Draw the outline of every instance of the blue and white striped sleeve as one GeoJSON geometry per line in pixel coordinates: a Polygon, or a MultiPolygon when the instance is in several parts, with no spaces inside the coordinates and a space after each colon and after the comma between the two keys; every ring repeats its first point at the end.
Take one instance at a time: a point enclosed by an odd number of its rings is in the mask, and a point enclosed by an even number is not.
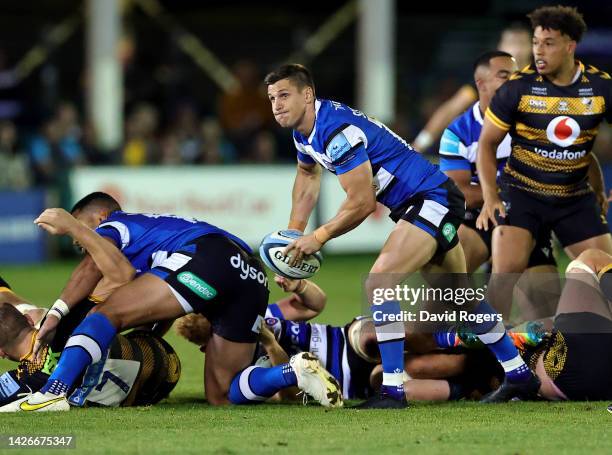
{"type": "Polygon", "coordinates": [[[124,223],[117,221],[106,221],[100,224],[96,230],[98,234],[113,241],[114,244],[121,250],[128,246],[130,242],[130,232],[128,228],[124,223]]]}
{"type": "Polygon", "coordinates": [[[462,148],[465,148],[460,139],[457,135],[447,128],[444,132],[440,141],[440,146],[439,150],[440,158],[440,170],[443,172],[457,170],[471,170],[471,164],[461,153],[462,148]]]}

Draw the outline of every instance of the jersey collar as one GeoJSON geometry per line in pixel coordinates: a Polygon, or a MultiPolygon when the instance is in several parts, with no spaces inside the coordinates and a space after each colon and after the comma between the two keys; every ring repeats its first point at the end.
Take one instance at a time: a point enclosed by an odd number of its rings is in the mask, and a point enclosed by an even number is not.
{"type": "Polygon", "coordinates": [[[574,76],[572,80],[570,85],[573,84],[580,79],[580,77],[584,72],[584,66],[582,62],[578,60],[575,61],[578,63],[578,67],[574,76]]]}
{"type": "Polygon", "coordinates": [[[478,101],[473,105],[472,112],[473,110],[473,115],[477,122],[481,125],[483,125],[483,120],[482,115],[480,111],[480,102],[478,101]]]}
{"type": "Polygon", "coordinates": [[[307,139],[308,143],[312,144],[316,130],[317,120],[318,113],[321,106],[321,101],[317,99],[315,101],[315,119],[312,131],[311,132],[307,139]]]}

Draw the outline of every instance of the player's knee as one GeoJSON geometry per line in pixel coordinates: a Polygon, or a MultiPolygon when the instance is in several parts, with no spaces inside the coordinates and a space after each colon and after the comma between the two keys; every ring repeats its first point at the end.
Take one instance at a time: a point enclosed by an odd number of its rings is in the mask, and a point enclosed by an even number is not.
{"type": "Polygon", "coordinates": [[[127,328],[124,320],[111,306],[103,304],[98,304],[90,310],[89,314],[101,314],[105,316],[117,330],[119,332],[127,328]]]}
{"type": "Polygon", "coordinates": [[[493,259],[493,273],[521,273],[527,268],[528,262],[528,256],[524,257],[520,254],[516,256],[506,256],[500,257],[499,255],[493,259]]]}
{"type": "Polygon", "coordinates": [[[594,248],[589,248],[584,251],[578,255],[577,260],[582,262],[588,266],[593,270],[597,270],[604,266],[608,264],[612,261],[612,256],[598,249],[594,248]]]}

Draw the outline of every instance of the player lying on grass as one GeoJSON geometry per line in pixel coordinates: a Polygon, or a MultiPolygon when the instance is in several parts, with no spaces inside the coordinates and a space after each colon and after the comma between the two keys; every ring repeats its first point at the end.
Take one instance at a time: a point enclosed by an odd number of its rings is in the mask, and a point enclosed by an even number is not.
{"type": "MultiPolygon", "coordinates": [[[[51,411],[69,410],[66,393],[87,365],[97,362],[107,349],[116,333],[136,326],[174,319],[190,312],[202,312],[211,320],[213,334],[207,346],[205,372],[206,395],[209,402],[216,405],[229,403],[230,388],[246,384],[254,397],[266,397],[272,387],[298,385],[324,404],[332,406],[342,405],[338,387],[322,369],[316,358],[304,354],[291,359],[291,364],[260,371],[242,371],[250,365],[254,352],[261,320],[265,311],[269,292],[263,266],[241,239],[208,223],[168,215],[132,214],[123,212],[116,200],[104,193],[92,193],[77,203],[70,214],[60,209],[48,209],[35,222],[53,234],[69,234],[88,251],[91,246],[107,242],[115,249],[116,255],[124,255],[136,271],[136,278],[115,291],[102,303],[96,306],[76,329],[69,340],[57,367],[41,390],[27,398],[25,411],[47,404],[40,410],[51,411]]],[[[37,343],[45,344],[60,321],[78,301],[92,292],[102,273],[88,254],[75,270],[40,330],[37,343]]]]}
{"type": "MultiPolygon", "coordinates": [[[[117,335],[101,361],[89,368],[80,379],[75,382],[76,387],[70,391],[70,403],[76,406],[91,405],[120,406],[152,405],[167,397],[180,378],[180,361],[173,348],[158,335],[150,331],[134,331],[124,336],[117,335]]],[[[0,378],[0,412],[13,412],[24,400],[24,395],[41,389],[57,365],[58,360],[73,330],[85,317],[96,303],[87,299],[82,302],[67,316],[60,321],[54,339],[36,358],[33,353],[36,330],[48,310],[35,307],[22,299],[16,307],[7,302],[15,303],[8,295],[12,293],[7,283],[3,281],[4,290],[0,296],[4,303],[0,303],[0,356],[19,363],[16,369],[4,373],[0,378]],[[26,310],[24,315],[19,309],[26,310]]]]}
{"type": "MultiPolygon", "coordinates": [[[[363,399],[374,395],[374,391],[380,387],[382,373],[374,323],[371,318],[358,317],[343,326],[305,322],[320,314],[326,299],[323,290],[309,280],[291,280],[276,276],[275,281],[290,295],[268,306],[255,364],[265,365],[262,359],[269,357],[269,365],[276,365],[285,361],[288,356],[301,352],[309,351],[316,354],[325,368],[330,371],[342,386],[342,391],[344,399],[363,399]]],[[[475,344],[484,347],[475,335],[446,330],[435,333],[413,333],[408,329],[405,344],[405,369],[412,379],[405,381],[406,397],[411,400],[438,400],[459,399],[467,396],[478,397],[492,390],[491,378],[496,378],[494,384],[503,379],[503,371],[487,349],[468,349],[475,344]]],[[[180,335],[199,346],[204,351],[210,337],[210,323],[202,315],[192,314],[177,320],[177,330],[180,335]]],[[[523,346],[531,335],[509,332],[519,347],[523,346]]],[[[287,400],[296,399],[293,391],[282,391],[275,397],[287,400]]]]}
{"type": "Polygon", "coordinates": [[[577,259],[571,262],[566,269],[566,281],[553,323],[552,336],[529,358],[529,364],[541,380],[540,396],[550,400],[612,400],[612,313],[610,307],[612,296],[612,256],[600,250],[590,249],[580,254],[577,259]]]}

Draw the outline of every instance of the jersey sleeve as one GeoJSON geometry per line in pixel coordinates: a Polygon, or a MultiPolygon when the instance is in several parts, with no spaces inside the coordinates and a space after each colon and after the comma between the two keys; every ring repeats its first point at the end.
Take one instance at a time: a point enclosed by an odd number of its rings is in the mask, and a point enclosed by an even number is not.
{"type": "Polygon", "coordinates": [[[297,159],[301,162],[308,164],[315,164],[316,162],[311,156],[307,154],[305,150],[303,145],[297,141],[294,136],[293,140],[297,151],[297,159]]]}
{"type": "Polygon", "coordinates": [[[508,131],[515,119],[515,115],[517,111],[520,96],[518,82],[511,80],[502,85],[497,91],[485,113],[486,117],[493,122],[496,126],[505,131],[508,131]]]}
{"type": "Polygon", "coordinates": [[[364,132],[358,126],[350,125],[345,125],[331,133],[325,143],[325,153],[333,164],[338,175],[348,172],[368,160],[368,155],[366,150],[367,142],[367,138],[364,132]]]}
{"type": "Polygon", "coordinates": [[[103,237],[110,239],[117,247],[122,250],[130,244],[130,232],[127,226],[122,222],[115,220],[107,220],[100,224],[96,230],[97,233],[103,237]]]}
{"type": "Polygon", "coordinates": [[[448,128],[444,130],[440,143],[439,153],[440,155],[440,160],[439,164],[441,172],[457,170],[466,170],[471,171],[471,163],[464,157],[463,153],[465,146],[461,141],[461,139],[450,129],[448,128]]]}

